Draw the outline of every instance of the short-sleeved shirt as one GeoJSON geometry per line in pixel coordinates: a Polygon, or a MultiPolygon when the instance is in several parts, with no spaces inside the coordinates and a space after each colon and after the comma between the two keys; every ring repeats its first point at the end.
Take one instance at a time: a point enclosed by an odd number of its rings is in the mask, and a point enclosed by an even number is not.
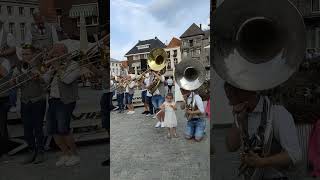
{"type": "Polygon", "coordinates": [[[173,85],[173,81],[170,77],[167,81],[167,83],[170,87],[171,86],[173,85]]]}
{"type": "MultiPolygon", "coordinates": [[[[282,147],[279,147],[287,151],[290,157],[293,164],[295,164],[301,160],[301,151],[298,139],[297,131],[294,122],[292,115],[282,106],[277,105],[273,105],[270,109],[271,113],[273,133],[273,141],[276,141],[282,147]]],[[[256,133],[261,121],[261,117],[263,110],[263,98],[260,98],[259,102],[253,112],[249,113],[248,120],[248,131],[249,137],[256,133]]],[[[282,172],[273,168],[267,168],[264,172],[264,178],[274,178],[287,176],[286,172],[282,172]]],[[[278,147],[272,147],[273,145],[277,146],[276,143],[272,143],[271,149],[274,149],[278,147]]]]}

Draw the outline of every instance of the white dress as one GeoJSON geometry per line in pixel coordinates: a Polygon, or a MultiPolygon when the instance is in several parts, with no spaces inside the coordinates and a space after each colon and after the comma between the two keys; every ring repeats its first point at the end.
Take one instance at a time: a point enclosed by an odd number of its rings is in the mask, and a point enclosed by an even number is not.
{"type": "Polygon", "coordinates": [[[164,126],[169,128],[176,127],[177,127],[177,120],[176,115],[174,109],[169,105],[175,105],[175,103],[174,102],[168,103],[169,102],[164,102],[165,109],[164,126]]]}

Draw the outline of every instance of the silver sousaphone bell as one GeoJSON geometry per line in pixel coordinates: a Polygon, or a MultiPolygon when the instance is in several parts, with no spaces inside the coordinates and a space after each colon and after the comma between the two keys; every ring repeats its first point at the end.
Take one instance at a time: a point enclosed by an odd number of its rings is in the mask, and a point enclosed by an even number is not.
{"type": "Polygon", "coordinates": [[[201,62],[197,60],[194,60],[190,58],[188,58],[183,60],[175,66],[174,76],[175,78],[176,83],[182,88],[186,90],[192,91],[197,89],[203,84],[206,79],[206,72],[205,68],[201,62]]]}
{"type": "Polygon", "coordinates": [[[269,89],[278,86],[284,82],[296,71],[303,59],[306,45],[305,34],[305,28],[302,16],[293,4],[287,0],[225,0],[216,10],[213,27],[214,35],[212,39],[214,40],[214,56],[212,63],[217,74],[223,79],[234,86],[242,89],[255,91],[269,89]]]}

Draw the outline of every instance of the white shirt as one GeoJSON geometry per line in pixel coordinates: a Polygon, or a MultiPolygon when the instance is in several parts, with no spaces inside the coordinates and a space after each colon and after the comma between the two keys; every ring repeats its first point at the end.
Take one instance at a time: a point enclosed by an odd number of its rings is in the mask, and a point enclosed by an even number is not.
{"type": "MultiPolygon", "coordinates": [[[[153,82],[151,81],[150,83],[150,77],[146,79],[145,80],[146,87],[147,87],[153,82]]],[[[147,97],[152,97],[152,95],[148,89],[147,92],[147,97]]]]}
{"type": "Polygon", "coordinates": [[[187,104],[191,104],[192,102],[192,96],[194,95],[195,104],[201,113],[204,114],[205,112],[204,104],[201,97],[197,94],[196,94],[193,92],[192,91],[187,100],[187,104]]]}
{"type": "Polygon", "coordinates": [[[173,81],[170,77],[167,81],[167,83],[170,87],[171,86],[173,85],[173,81]]]}
{"type": "Polygon", "coordinates": [[[3,63],[2,61],[1,66],[6,70],[6,74],[8,74],[10,72],[11,68],[10,62],[6,59],[3,59],[3,63]]]}
{"type": "Polygon", "coordinates": [[[58,77],[56,74],[53,78],[52,83],[51,81],[50,92],[50,97],[53,98],[60,98],[60,92],[58,84],[58,77]]]}
{"type": "MultiPolygon", "coordinates": [[[[274,136],[273,136],[283,149],[287,151],[290,157],[293,164],[295,164],[300,161],[302,157],[301,150],[298,139],[297,132],[292,115],[282,106],[278,105],[273,105],[270,109],[272,125],[274,136]]],[[[263,110],[263,101],[261,97],[256,107],[248,116],[248,133],[250,137],[257,132],[257,128],[259,127],[263,110]]],[[[264,171],[265,175],[264,178],[273,178],[286,176],[284,173],[272,168],[269,168],[264,171]]]]}

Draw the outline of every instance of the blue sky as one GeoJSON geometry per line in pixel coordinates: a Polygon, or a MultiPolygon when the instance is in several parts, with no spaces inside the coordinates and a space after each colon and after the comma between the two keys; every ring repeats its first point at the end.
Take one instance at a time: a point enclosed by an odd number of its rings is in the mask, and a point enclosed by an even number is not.
{"type": "Polygon", "coordinates": [[[120,60],[125,60],[124,55],[140,40],[150,39],[156,36],[163,42],[165,43],[170,41],[173,36],[179,38],[182,34],[192,23],[201,24],[203,28],[208,28],[207,26],[209,21],[210,11],[209,13],[210,5],[210,0],[112,0],[111,3],[111,57],[120,60]]]}

